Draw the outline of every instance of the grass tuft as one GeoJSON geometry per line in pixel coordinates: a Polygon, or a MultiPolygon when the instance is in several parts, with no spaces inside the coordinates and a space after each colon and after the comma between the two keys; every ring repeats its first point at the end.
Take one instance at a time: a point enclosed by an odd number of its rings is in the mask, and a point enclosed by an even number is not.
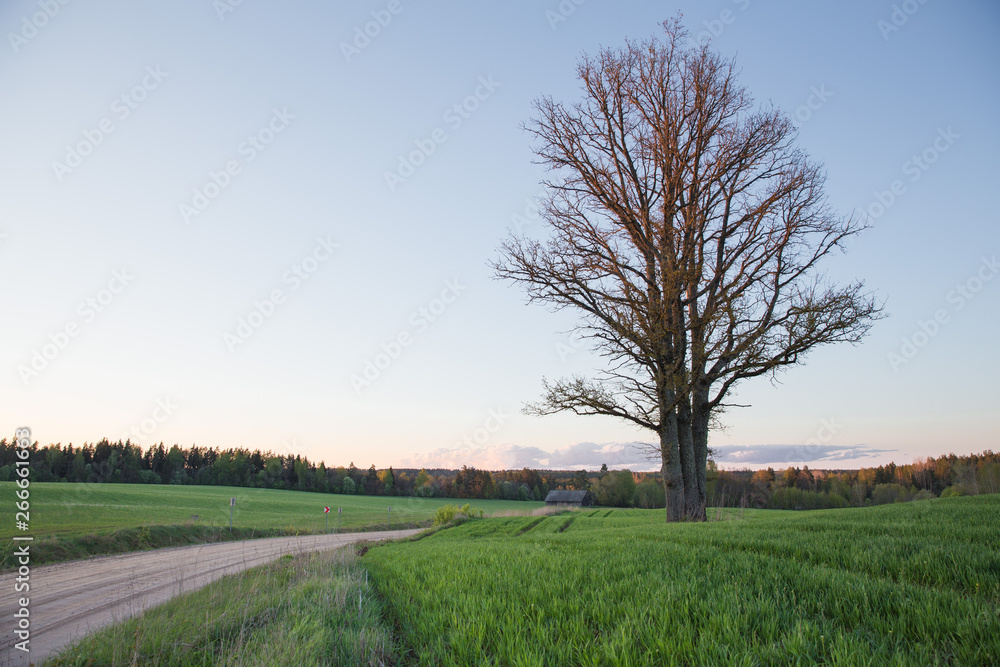
{"type": "Polygon", "coordinates": [[[102,629],[73,645],[43,665],[73,667],[89,665],[331,665],[381,666],[398,664],[399,648],[385,619],[384,607],[352,547],[332,551],[283,557],[273,563],[219,579],[198,591],[187,593],[131,619],[102,629]]]}

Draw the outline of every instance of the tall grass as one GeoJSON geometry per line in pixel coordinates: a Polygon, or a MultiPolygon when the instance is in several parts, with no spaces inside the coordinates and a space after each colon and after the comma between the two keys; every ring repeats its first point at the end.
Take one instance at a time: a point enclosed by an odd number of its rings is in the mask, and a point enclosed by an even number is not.
{"type": "Polygon", "coordinates": [[[398,650],[389,626],[384,622],[384,608],[350,546],[335,551],[283,557],[271,564],[223,578],[198,591],[186,594],[132,619],[114,625],[89,636],[43,664],[48,666],[123,665],[373,665],[395,664],[398,650]]]}
{"type": "Polygon", "coordinates": [[[665,525],[645,511],[587,511],[547,518],[512,517],[471,521],[417,541],[376,546],[364,558],[401,633],[407,663],[425,665],[646,665],[862,664],[867,665],[1000,665],[1000,496],[930,500],[868,509],[825,510],[809,513],[748,511],[741,520],[665,525]]]}
{"type": "Polygon", "coordinates": [[[553,506],[536,507],[530,507],[518,509],[502,509],[485,512],[483,516],[492,517],[506,517],[529,516],[547,516],[568,511],[580,511],[580,508],[563,507],[553,506]]]}

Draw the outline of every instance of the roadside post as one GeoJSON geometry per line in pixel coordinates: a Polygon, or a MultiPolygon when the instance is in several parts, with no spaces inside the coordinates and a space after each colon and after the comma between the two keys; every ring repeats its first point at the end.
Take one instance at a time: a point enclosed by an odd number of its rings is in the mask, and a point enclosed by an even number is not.
{"type": "Polygon", "coordinates": [[[325,532],[329,533],[328,532],[328,516],[330,511],[330,507],[326,506],[324,508],[324,515],[326,523],[325,532]]]}
{"type": "Polygon", "coordinates": [[[229,529],[231,534],[232,532],[233,514],[233,509],[235,505],[236,498],[235,497],[231,497],[230,508],[231,509],[230,514],[230,524],[229,529]]]}
{"type": "Polygon", "coordinates": [[[336,532],[339,533],[340,527],[340,523],[342,511],[342,508],[338,508],[337,527],[336,532]]]}

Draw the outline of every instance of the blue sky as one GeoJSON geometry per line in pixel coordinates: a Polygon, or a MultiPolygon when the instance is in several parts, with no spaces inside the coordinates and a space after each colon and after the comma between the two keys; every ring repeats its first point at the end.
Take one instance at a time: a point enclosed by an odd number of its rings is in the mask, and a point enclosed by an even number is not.
{"type": "Polygon", "coordinates": [[[0,349],[4,430],[27,425],[43,445],[129,436],[141,443],[259,447],[339,464],[592,467],[649,466],[629,444],[651,436],[609,418],[522,416],[519,407],[539,395],[542,378],[589,372],[601,362],[567,334],[575,319],[527,305],[518,289],[493,280],[487,264],[509,226],[528,223],[532,234],[545,231],[530,209],[542,176],[522,126],[536,97],[579,98],[574,66],[581,53],[652,35],[679,10],[694,37],[710,37],[724,55],[737,58],[742,81],[761,103],[772,102],[798,119],[800,145],[827,167],[829,200],[839,211],[870,213],[873,228],[827,268],[831,277],[864,279],[885,301],[888,314],[862,345],[820,349],[773,384],[763,379],[740,386],[737,399],[753,407],[731,411],[711,441],[724,466],[799,464],[842,468],[996,447],[998,356],[993,345],[1000,322],[1000,234],[992,198],[996,175],[1000,6],[988,1],[765,3],[754,0],[667,3],[600,1],[269,3],[258,0],[181,3],[14,1],[1,5],[0,258],[6,268],[0,299],[7,320],[0,349]]]}

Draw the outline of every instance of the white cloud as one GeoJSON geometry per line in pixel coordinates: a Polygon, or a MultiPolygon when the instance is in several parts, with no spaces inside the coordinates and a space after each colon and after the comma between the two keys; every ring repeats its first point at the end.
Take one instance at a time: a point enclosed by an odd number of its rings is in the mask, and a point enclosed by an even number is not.
{"type": "Polygon", "coordinates": [[[476,447],[443,448],[404,459],[401,467],[426,468],[459,468],[464,465],[491,470],[530,468],[555,470],[598,469],[605,463],[612,469],[628,468],[634,471],[656,470],[660,467],[658,462],[650,460],[642,443],[610,443],[600,444],[589,442],[583,442],[549,451],[535,447],[527,447],[511,444],[476,447]]]}
{"type": "Polygon", "coordinates": [[[748,465],[799,464],[827,464],[841,462],[851,462],[856,466],[859,460],[897,451],[877,449],[864,445],[843,446],[825,445],[771,445],[738,446],[734,445],[712,447],[718,462],[730,466],[738,464],[748,465]]]}
{"type": "MultiPolygon", "coordinates": [[[[650,445],[637,442],[599,444],[591,442],[582,442],[548,451],[539,448],[507,444],[478,447],[443,448],[413,456],[401,462],[401,467],[458,469],[464,465],[487,470],[505,470],[528,468],[544,470],[595,470],[605,463],[612,469],[628,468],[634,472],[660,470],[658,456],[649,457],[650,445]]],[[[862,460],[896,451],[871,448],[866,445],[841,446],[827,445],[770,445],[747,446],[731,445],[712,447],[716,460],[723,468],[805,464],[818,467],[855,467],[870,463],[862,460]]]]}

